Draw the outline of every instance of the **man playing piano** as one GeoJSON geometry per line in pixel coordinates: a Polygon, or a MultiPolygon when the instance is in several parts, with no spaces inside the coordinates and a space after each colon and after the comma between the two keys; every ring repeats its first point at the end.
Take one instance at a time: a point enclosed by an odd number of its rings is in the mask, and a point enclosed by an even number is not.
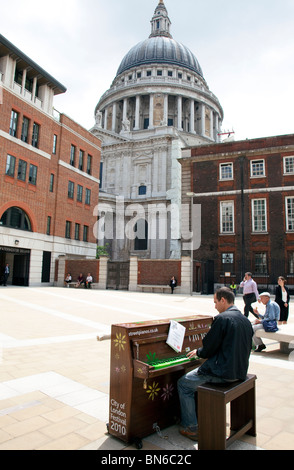
{"type": "Polygon", "coordinates": [[[184,436],[194,440],[198,440],[198,427],[194,395],[197,390],[198,386],[205,382],[220,383],[232,382],[246,379],[249,362],[250,351],[251,353],[253,331],[251,323],[240,311],[234,304],[234,294],[228,287],[222,287],[215,292],[214,299],[215,307],[219,313],[214,319],[210,330],[203,340],[203,346],[196,350],[191,351],[187,356],[190,358],[199,357],[207,360],[200,367],[189,372],[178,380],[178,390],[181,409],[181,421],[182,427],[179,432],[184,436]]]}

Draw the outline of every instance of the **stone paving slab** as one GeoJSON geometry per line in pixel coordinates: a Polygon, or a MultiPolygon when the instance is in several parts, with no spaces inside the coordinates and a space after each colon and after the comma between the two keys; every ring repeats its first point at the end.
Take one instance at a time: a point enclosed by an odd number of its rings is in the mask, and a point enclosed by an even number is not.
{"type": "MultiPolygon", "coordinates": [[[[73,450],[128,451],[137,449],[107,434],[109,386],[110,344],[109,340],[98,342],[97,335],[109,335],[111,324],[159,318],[163,319],[200,313],[216,315],[212,296],[155,294],[118,291],[79,290],[58,288],[0,287],[0,450],[73,450]]],[[[255,450],[263,449],[278,450],[294,450],[294,370],[293,355],[280,354],[278,343],[267,341],[267,348],[262,354],[251,354],[249,372],[257,374],[257,437],[245,436],[228,449],[255,450]]],[[[176,452],[183,450],[197,451],[197,444],[181,436],[176,425],[162,431],[162,435],[154,434],[143,439],[143,450],[172,450],[176,452]]],[[[237,296],[236,303],[243,310],[243,297],[237,296]]],[[[290,323],[294,324],[293,319],[293,303],[290,307],[290,323]]]]}

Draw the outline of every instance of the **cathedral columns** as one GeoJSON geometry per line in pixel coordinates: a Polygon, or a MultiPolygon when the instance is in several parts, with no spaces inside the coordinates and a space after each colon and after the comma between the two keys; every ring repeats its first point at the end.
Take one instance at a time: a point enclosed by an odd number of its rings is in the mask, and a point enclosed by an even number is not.
{"type": "Polygon", "coordinates": [[[150,96],[149,109],[149,129],[153,128],[153,124],[154,108],[154,96],[151,92],[150,96]]]}
{"type": "Polygon", "coordinates": [[[117,109],[116,102],[113,103],[112,116],[112,131],[115,132],[116,130],[116,111],[117,109]]]}
{"type": "Polygon", "coordinates": [[[201,104],[201,116],[200,123],[201,127],[200,131],[200,135],[205,136],[205,105],[203,104],[201,104]]]}
{"type": "Polygon", "coordinates": [[[164,106],[163,121],[164,125],[168,126],[168,94],[165,94],[164,97],[164,106]]]}
{"type": "Polygon", "coordinates": [[[190,132],[194,134],[196,133],[195,130],[195,103],[193,99],[191,99],[190,104],[190,132]]]}
{"type": "Polygon", "coordinates": [[[183,130],[182,127],[182,96],[178,96],[177,102],[178,106],[178,118],[177,127],[179,130],[183,130]]]}
{"type": "Polygon", "coordinates": [[[128,102],[127,98],[124,98],[123,103],[123,119],[121,120],[125,121],[127,118],[127,102],[128,102]]]}
{"type": "Polygon", "coordinates": [[[215,117],[215,141],[218,142],[219,142],[219,135],[218,137],[219,129],[219,116],[216,112],[215,117]]]}
{"type": "Polygon", "coordinates": [[[134,130],[139,130],[140,128],[140,121],[139,123],[140,117],[140,97],[138,94],[136,97],[135,120],[135,125],[134,130]]]}
{"type": "Polygon", "coordinates": [[[214,137],[214,113],[212,109],[210,111],[210,138],[213,139],[214,137]]]}
{"type": "Polygon", "coordinates": [[[108,114],[108,108],[105,108],[104,119],[104,129],[107,130],[107,126],[108,114]]]}

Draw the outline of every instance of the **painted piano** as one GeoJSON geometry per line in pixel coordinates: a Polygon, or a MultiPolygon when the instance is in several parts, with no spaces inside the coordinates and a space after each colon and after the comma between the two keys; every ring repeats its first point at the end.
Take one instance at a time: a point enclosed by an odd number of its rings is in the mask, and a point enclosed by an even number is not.
{"type": "Polygon", "coordinates": [[[141,448],[141,439],[155,432],[158,428],[162,429],[178,422],[180,418],[180,413],[177,389],[177,380],[187,371],[200,365],[201,361],[197,359],[190,360],[185,356],[188,352],[201,346],[203,338],[210,329],[213,318],[208,316],[197,315],[187,317],[172,319],[185,327],[185,332],[182,349],[179,354],[166,343],[168,336],[171,319],[128,323],[112,325],[111,334],[110,394],[109,417],[108,429],[109,433],[127,443],[134,442],[138,448],[141,448]]]}

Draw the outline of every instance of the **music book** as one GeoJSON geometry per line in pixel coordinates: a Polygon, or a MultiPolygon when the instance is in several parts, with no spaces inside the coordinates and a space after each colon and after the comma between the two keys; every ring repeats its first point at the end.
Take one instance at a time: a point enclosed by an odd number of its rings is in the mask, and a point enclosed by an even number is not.
{"type": "Polygon", "coordinates": [[[172,320],[170,322],[170,326],[168,336],[166,343],[173,349],[177,352],[180,353],[182,350],[185,333],[186,328],[182,325],[176,321],[172,320]]]}

